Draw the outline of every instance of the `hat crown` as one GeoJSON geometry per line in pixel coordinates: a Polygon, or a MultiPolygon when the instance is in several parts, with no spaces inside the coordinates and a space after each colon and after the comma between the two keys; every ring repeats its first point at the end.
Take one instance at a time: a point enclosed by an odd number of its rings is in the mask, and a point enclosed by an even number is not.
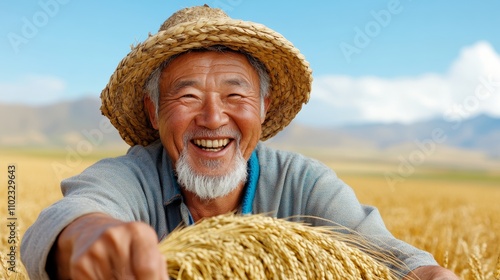
{"type": "Polygon", "coordinates": [[[212,19],[229,18],[227,14],[220,9],[216,8],[211,8],[206,4],[203,6],[198,6],[186,8],[178,11],[168,18],[160,27],[159,31],[166,30],[172,27],[182,23],[199,21],[205,19],[212,19]]]}

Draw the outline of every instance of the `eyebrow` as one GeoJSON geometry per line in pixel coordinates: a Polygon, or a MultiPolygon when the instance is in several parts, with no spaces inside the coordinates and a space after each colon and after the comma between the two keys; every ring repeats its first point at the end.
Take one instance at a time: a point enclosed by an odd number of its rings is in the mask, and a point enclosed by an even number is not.
{"type": "Polygon", "coordinates": [[[246,80],[239,78],[231,78],[226,80],[225,81],[224,79],[223,84],[235,86],[240,86],[246,88],[251,88],[251,85],[246,80]]]}
{"type": "Polygon", "coordinates": [[[177,82],[174,84],[172,92],[177,92],[182,89],[186,87],[190,87],[195,86],[200,83],[196,82],[198,81],[192,80],[182,80],[178,82],[177,82]]]}
{"type": "MultiPolygon", "coordinates": [[[[228,78],[230,79],[223,80],[223,84],[233,86],[240,86],[247,89],[252,87],[248,81],[240,78],[228,78]]],[[[199,85],[199,82],[195,80],[182,80],[180,81],[175,83],[171,92],[177,92],[184,88],[189,87],[195,86],[199,85]]]]}

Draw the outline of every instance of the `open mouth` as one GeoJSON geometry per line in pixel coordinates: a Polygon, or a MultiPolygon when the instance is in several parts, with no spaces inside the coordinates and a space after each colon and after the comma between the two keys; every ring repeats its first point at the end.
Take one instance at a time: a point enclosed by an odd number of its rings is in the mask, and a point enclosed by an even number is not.
{"type": "Polygon", "coordinates": [[[196,139],[192,140],[192,143],[201,149],[205,151],[216,152],[223,150],[232,140],[233,139],[226,138],[224,139],[196,139]]]}

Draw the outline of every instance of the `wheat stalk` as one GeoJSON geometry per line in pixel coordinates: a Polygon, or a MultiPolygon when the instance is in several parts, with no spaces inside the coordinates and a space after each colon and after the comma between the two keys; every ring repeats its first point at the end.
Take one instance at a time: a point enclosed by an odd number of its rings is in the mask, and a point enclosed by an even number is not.
{"type": "Polygon", "coordinates": [[[498,258],[495,271],[494,276],[496,280],[500,280],[500,256],[499,254],[498,258]]]}
{"type": "Polygon", "coordinates": [[[470,255],[468,260],[471,271],[472,278],[475,280],[484,280],[485,278],[484,272],[482,268],[482,265],[479,259],[480,259],[479,253],[475,253],[470,255]]]}
{"type": "Polygon", "coordinates": [[[176,230],[160,243],[159,248],[167,260],[168,272],[171,278],[180,279],[338,279],[394,279],[395,275],[382,263],[353,245],[353,239],[332,231],[327,228],[313,227],[300,223],[258,215],[237,216],[233,215],[223,215],[202,220],[195,225],[176,230]],[[343,242],[348,239],[352,242],[343,242]]]}

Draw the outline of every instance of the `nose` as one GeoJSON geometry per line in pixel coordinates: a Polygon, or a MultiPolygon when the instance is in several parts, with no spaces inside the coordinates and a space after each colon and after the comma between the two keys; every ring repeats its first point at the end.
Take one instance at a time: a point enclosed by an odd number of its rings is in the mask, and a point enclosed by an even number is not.
{"type": "Polygon", "coordinates": [[[208,94],[204,100],[200,111],[196,118],[196,125],[204,127],[214,130],[219,128],[225,125],[229,122],[229,117],[226,111],[224,103],[221,99],[217,94],[208,94]]]}

